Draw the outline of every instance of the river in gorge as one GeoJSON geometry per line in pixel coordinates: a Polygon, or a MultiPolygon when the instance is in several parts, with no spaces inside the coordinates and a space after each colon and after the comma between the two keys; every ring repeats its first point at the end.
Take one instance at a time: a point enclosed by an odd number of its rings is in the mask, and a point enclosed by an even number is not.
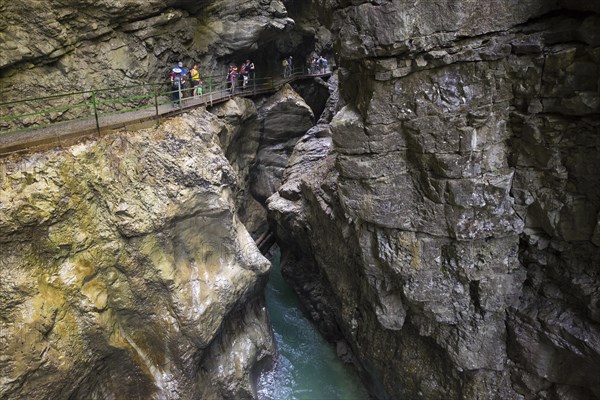
{"type": "Polygon", "coordinates": [[[345,364],[337,357],[335,348],[322,337],[313,325],[302,313],[299,301],[296,295],[283,279],[279,268],[280,253],[278,248],[273,254],[271,272],[265,293],[266,301],[278,349],[277,361],[273,369],[262,374],[257,383],[258,398],[262,400],[364,400],[369,398],[356,373],[350,366],[345,364]]]}

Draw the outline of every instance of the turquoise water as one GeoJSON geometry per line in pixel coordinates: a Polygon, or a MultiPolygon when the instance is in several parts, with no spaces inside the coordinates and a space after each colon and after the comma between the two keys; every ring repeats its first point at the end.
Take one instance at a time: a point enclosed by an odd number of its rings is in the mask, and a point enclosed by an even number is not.
{"type": "Polygon", "coordinates": [[[267,306],[278,348],[278,355],[275,369],[262,373],[257,384],[259,400],[364,400],[369,398],[353,369],[339,361],[333,346],[325,341],[311,323],[302,315],[299,302],[295,294],[282,278],[279,266],[280,253],[277,249],[272,260],[273,266],[265,293],[267,306]]]}

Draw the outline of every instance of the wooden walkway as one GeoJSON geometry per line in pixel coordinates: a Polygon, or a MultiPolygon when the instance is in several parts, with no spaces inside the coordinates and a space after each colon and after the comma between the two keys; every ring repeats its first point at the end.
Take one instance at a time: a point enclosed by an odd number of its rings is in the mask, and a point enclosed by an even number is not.
{"type": "Polygon", "coordinates": [[[73,143],[85,137],[103,135],[125,127],[136,129],[140,127],[149,127],[158,123],[160,119],[168,118],[197,107],[209,107],[229,100],[234,97],[251,97],[275,92],[286,84],[297,80],[328,76],[330,72],[322,74],[301,75],[297,74],[285,79],[280,79],[269,84],[260,85],[244,90],[237,89],[233,94],[226,90],[208,93],[198,98],[184,98],[180,105],[174,107],[173,103],[163,104],[156,107],[150,107],[139,110],[115,114],[98,115],[98,121],[93,117],[56,123],[42,128],[27,130],[4,134],[0,134],[0,157],[4,157],[14,153],[33,151],[55,146],[65,146],[73,143]]]}

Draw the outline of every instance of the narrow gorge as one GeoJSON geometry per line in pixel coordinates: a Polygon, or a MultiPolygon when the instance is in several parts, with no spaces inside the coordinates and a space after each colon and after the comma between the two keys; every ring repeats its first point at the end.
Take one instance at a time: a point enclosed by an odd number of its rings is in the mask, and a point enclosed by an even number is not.
{"type": "Polygon", "coordinates": [[[56,124],[77,109],[39,116],[19,99],[167,81],[172,66],[199,64],[202,77],[224,75],[228,65],[250,59],[256,66],[256,76],[272,79],[282,73],[281,59],[292,56],[296,67],[307,70],[314,55],[329,60],[327,74],[290,81],[274,93],[232,98],[221,104],[190,109],[151,125],[125,126],[110,132],[0,155],[0,399],[315,399],[330,396],[384,400],[451,399],[587,400],[600,398],[600,2],[575,0],[474,1],[470,0],[175,0],[15,1],[0,4],[0,137],[12,134],[14,113],[27,114],[18,127],[34,133],[37,125],[56,124]],[[313,377],[320,391],[271,390],[264,382],[283,381],[281,353],[308,342],[303,357],[339,356],[324,379],[344,383],[330,389],[313,377]],[[310,319],[322,338],[295,324],[294,333],[309,341],[282,345],[278,324],[289,315],[275,315],[272,298],[283,289],[267,287],[273,260],[301,303],[297,313],[310,319]]]}

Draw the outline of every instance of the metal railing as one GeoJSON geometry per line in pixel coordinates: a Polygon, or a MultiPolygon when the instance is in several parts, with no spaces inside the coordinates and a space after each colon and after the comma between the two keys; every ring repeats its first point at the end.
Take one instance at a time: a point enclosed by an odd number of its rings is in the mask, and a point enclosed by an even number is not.
{"type": "MultiPolygon", "coordinates": [[[[300,78],[322,76],[330,73],[325,73],[305,71],[303,67],[298,67],[284,76],[270,77],[250,76],[246,88],[241,87],[242,79],[239,75],[233,86],[227,81],[226,76],[220,75],[204,77],[202,83],[202,96],[193,95],[189,86],[173,89],[170,81],[126,86],[87,90],[34,98],[30,98],[0,103],[0,136],[26,131],[36,130],[60,124],[81,120],[93,121],[98,132],[105,126],[109,126],[117,114],[131,113],[132,120],[143,118],[154,118],[158,121],[161,116],[172,114],[191,107],[206,106],[225,101],[234,96],[252,96],[276,91],[286,83],[300,78]]],[[[127,121],[127,118],[120,118],[119,121],[127,121]]]]}

